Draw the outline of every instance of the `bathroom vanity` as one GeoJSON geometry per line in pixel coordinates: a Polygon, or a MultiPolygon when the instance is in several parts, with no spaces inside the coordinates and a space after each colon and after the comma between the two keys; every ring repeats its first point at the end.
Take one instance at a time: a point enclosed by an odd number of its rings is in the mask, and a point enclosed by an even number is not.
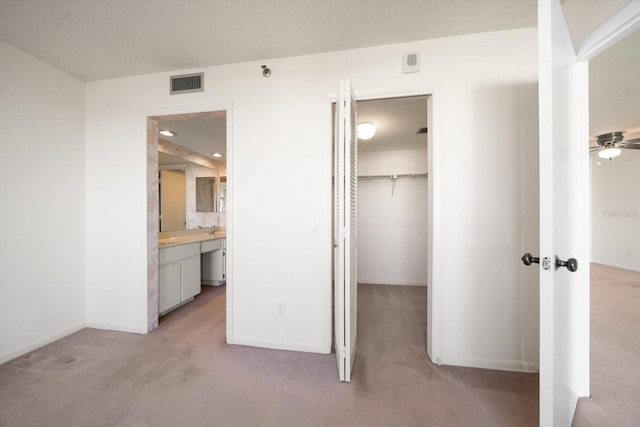
{"type": "Polygon", "coordinates": [[[159,279],[158,297],[159,305],[159,314],[162,315],[190,301],[201,292],[201,285],[219,285],[225,282],[225,250],[226,236],[224,232],[217,232],[213,234],[189,234],[164,237],[162,232],[159,241],[158,275],[159,279]]]}
{"type": "Polygon", "coordinates": [[[174,308],[192,299],[196,295],[200,293],[200,270],[201,264],[200,255],[200,243],[193,243],[170,247],[160,248],[159,253],[159,266],[158,270],[159,284],[158,294],[159,306],[159,313],[162,315],[170,309],[174,308]]]}

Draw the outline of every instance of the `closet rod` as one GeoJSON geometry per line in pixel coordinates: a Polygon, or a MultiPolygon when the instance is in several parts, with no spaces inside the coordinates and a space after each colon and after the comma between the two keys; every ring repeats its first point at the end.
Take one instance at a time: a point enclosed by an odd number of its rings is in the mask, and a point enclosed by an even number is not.
{"type": "Polygon", "coordinates": [[[417,174],[405,174],[383,175],[368,175],[358,176],[358,179],[369,180],[384,179],[388,179],[411,178],[419,178],[428,177],[428,173],[419,173],[417,174]]]}

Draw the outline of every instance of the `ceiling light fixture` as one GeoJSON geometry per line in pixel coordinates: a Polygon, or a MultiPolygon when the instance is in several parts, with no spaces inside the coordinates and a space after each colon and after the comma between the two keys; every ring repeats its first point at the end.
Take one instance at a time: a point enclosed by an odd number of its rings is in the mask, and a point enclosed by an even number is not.
{"type": "Polygon", "coordinates": [[[216,153],[212,153],[212,156],[217,158],[221,158],[222,156],[222,154],[217,152],[216,153]]]}
{"type": "Polygon", "coordinates": [[[599,152],[598,155],[600,158],[607,159],[611,160],[611,159],[620,155],[621,153],[621,149],[613,147],[609,147],[599,152]]]}
{"type": "Polygon", "coordinates": [[[160,130],[159,133],[164,136],[171,137],[178,135],[176,134],[178,133],[168,130],[160,130]]]}
{"type": "Polygon", "coordinates": [[[372,122],[363,122],[357,125],[357,135],[358,139],[366,140],[371,139],[375,135],[376,131],[376,125],[372,122]]]}

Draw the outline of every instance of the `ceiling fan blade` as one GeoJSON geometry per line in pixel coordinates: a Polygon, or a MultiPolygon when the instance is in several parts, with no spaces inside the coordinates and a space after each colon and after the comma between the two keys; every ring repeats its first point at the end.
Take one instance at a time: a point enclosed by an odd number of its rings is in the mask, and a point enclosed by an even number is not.
{"type": "Polygon", "coordinates": [[[636,138],[636,139],[625,140],[617,144],[620,148],[633,149],[640,149],[640,138],[636,138]]]}
{"type": "Polygon", "coordinates": [[[598,146],[590,146],[589,148],[589,152],[592,153],[598,151],[599,151],[604,147],[598,146]]]}

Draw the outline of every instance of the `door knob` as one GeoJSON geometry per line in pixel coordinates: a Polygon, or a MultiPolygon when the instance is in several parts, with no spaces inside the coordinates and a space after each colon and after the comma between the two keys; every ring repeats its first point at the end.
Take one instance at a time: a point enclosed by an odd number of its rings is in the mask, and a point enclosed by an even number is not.
{"type": "Polygon", "coordinates": [[[521,259],[526,266],[530,265],[533,263],[538,263],[539,265],[539,257],[534,257],[529,253],[525,253],[522,257],[521,259]]]}
{"type": "Polygon", "coordinates": [[[570,272],[574,272],[577,271],[578,267],[578,263],[576,259],[574,258],[570,258],[566,261],[561,260],[556,254],[555,259],[555,268],[556,272],[560,267],[566,267],[570,272]]]}

